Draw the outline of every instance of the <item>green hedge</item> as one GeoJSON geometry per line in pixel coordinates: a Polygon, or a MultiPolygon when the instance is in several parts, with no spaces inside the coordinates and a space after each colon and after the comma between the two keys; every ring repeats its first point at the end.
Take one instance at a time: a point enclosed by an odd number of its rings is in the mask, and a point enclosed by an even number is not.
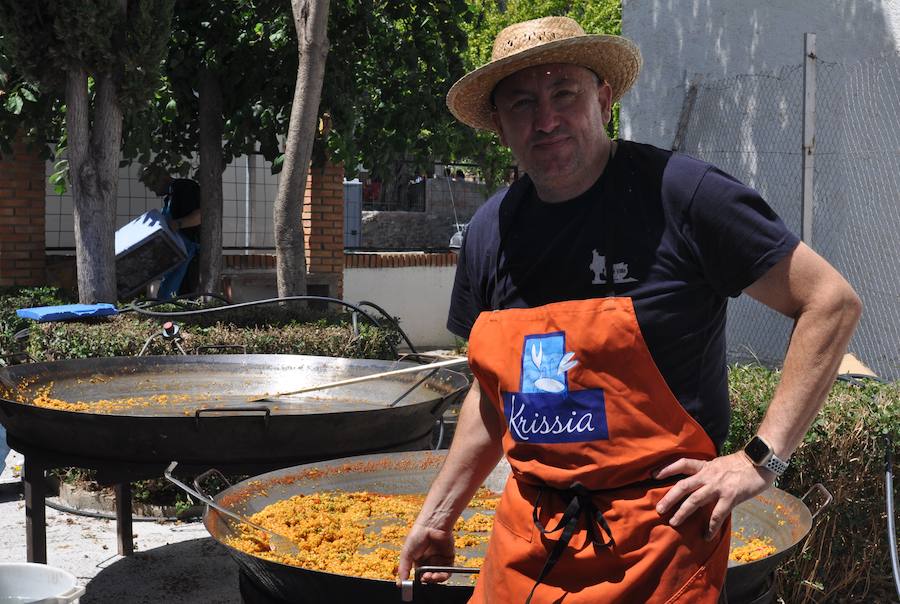
{"type": "MultiPolygon", "coordinates": [[[[292,354],[390,359],[396,356],[392,347],[398,340],[396,332],[361,324],[355,334],[348,324],[319,323],[248,327],[219,323],[207,326],[181,324],[182,346],[189,352],[202,346],[219,345],[245,345],[247,353],[292,354]]],[[[137,355],[149,337],[161,330],[159,321],[130,314],[88,322],[69,322],[35,323],[31,324],[26,351],[37,360],[52,361],[61,359],[137,355]]],[[[178,351],[169,342],[155,337],[144,354],[171,354],[178,351]]]]}
{"type": "MultiPolygon", "coordinates": [[[[803,548],[779,570],[778,592],[785,603],[826,602],[891,602],[895,600],[886,535],[884,462],[886,437],[892,438],[894,456],[900,459],[900,383],[884,384],[869,381],[856,385],[837,381],[824,407],[791,460],[791,465],[776,486],[798,497],[816,483],[821,483],[834,495],[834,501],[815,519],[813,528],[803,548]]],[[[733,366],[729,377],[733,415],[726,452],[734,451],[745,443],[755,431],[775,390],[780,374],[757,366],[733,366]]],[[[900,493],[895,487],[895,498],[900,499],[900,493]]]]}
{"type": "MultiPolygon", "coordinates": [[[[174,318],[181,326],[182,346],[189,352],[202,346],[223,345],[244,345],[248,353],[299,354],[357,358],[396,359],[395,347],[400,341],[399,332],[388,327],[378,328],[361,318],[356,332],[350,327],[347,314],[328,307],[329,314],[295,303],[250,306],[174,318]]],[[[39,323],[16,317],[16,309],[70,303],[74,301],[69,294],[59,288],[42,287],[38,288],[0,288],[0,354],[25,351],[38,361],[51,361],[60,359],[137,355],[150,336],[159,333],[165,317],[152,317],[133,311],[110,317],[83,321],[39,323]],[[23,342],[14,340],[15,333],[27,328],[28,338],[23,342]]],[[[155,337],[144,354],[172,354],[178,351],[168,342],[155,337]]],[[[194,310],[198,307],[189,303],[157,305],[149,309],[158,312],[194,310]]]]}
{"type": "Polygon", "coordinates": [[[52,287],[19,288],[3,287],[0,290],[0,353],[5,354],[18,351],[14,336],[19,331],[28,327],[32,324],[32,320],[19,318],[16,314],[17,309],[65,304],[72,302],[71,295],[61,289],[52,287]]]}

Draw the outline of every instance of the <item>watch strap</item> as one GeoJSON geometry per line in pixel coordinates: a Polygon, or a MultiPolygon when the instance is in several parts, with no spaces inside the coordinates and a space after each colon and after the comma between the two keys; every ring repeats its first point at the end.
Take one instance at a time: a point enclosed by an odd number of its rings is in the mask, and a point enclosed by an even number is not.
{"type": "Polygon", "coordinates": [[[777,476],[781,476],[785,472],[788,467],[789,463],[772,454],[767,462],[766,461],[765,467],[769,470],[773,472],[777,476]]]}

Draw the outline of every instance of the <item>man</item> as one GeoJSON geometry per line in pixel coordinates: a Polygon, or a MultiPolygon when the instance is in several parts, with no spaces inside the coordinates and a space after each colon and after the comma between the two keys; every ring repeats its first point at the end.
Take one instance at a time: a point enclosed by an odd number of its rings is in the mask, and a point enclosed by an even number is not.
{"type": "MultiPolygon", "coordinates": [[[[496,131],[527,174],[485,204],[472,219],[460,254],[447,328],[469,341],[469,363],[477,380],[463,403],[453,444],[402,549],[398,574],[405,579],[413,565],[451,565],[453,522],[504,453],[513,471],[498,508],[473,602],[719,602],[726,569],[732,508],[768,488],[785,468],[824,400],[862,308],[859,299],[838,272],[795,237],[755,192],[706,163],[644,145],[606,138],[612,105],[634,83],[642,60],[636,47],[623,37],[587,35],[573,20],[553,17],[512,25],[497,36],[491,62],[459,80],[448,93],[448,105],[456,117],[472,127],[496,131]],[[745,451],[720,456],[729,421],[724,332],[726,300],[743,292],[795,320],[780,383],[757,434],[745,451]]],[[[446,573],[424,573],[424,581],[445,580],[446,573]]]]}
{"type": "Polygon", "coordinates": [[[185,245],[187,257],[184,261],[164,275],[157,293],[157,299],[168,299],[177,295],[196,291],[198,281],[195,257],[199,248],[201,216],[200,201],[200,191],[198,183],[194,180],[182,178],[175,179],[159,166],[149,166],[142,171],[141,181],[159,196],[164,196],[162,213],[166,218],[171,229],[175,231],[185,245]]]}

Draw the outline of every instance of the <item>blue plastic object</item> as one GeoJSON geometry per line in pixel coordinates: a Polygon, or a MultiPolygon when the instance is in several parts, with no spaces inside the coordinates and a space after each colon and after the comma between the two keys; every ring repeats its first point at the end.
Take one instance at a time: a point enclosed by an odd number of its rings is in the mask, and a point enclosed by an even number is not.
{"type": "Polygon", "coordinates": [[[184,261],[187,257],[187,251],[181,237],[170,229],[166,218],[157,210],[150,210],[118,229],[115,235],[117,294],[119,300],[125,300],[142,291],[148,283],[164,275],[184,261]]]}
{"type": "Polygon", "coordinates": [[[16,313],[18,317],[30,319],[40,322],[61,321],[71,319],[106,316],[118,314],[118,310],[114,305],[107,303],[99,303],[95,304],[75,304],[18,309],[16,313]]]}

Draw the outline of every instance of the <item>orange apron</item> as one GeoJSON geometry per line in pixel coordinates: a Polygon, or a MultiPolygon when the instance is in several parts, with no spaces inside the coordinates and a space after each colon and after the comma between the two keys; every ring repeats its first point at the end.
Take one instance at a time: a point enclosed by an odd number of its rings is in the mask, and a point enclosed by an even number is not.
{"type": "Polygon", "coordinates": [[[613,297],[555,303],[533,308],[481,312],[471,331],[468,357],[472,371],[504,420],[503,447],[513,471],[496,512],[490,543],[471,602],[507,604],[511,602],[620,603],[666,602],[715,603],[719,598],[726,572],[730,525],[726,525],[711,543],[703,539],[712,507],[696,512],[679,527],[670,527],[654,508],[674,481],[654,481],[650,472],[681,457],[709,460],[717,456],[714,445],[701,426],[683,409],[661,376],[642,337],[630,298],[613,297]]]}

